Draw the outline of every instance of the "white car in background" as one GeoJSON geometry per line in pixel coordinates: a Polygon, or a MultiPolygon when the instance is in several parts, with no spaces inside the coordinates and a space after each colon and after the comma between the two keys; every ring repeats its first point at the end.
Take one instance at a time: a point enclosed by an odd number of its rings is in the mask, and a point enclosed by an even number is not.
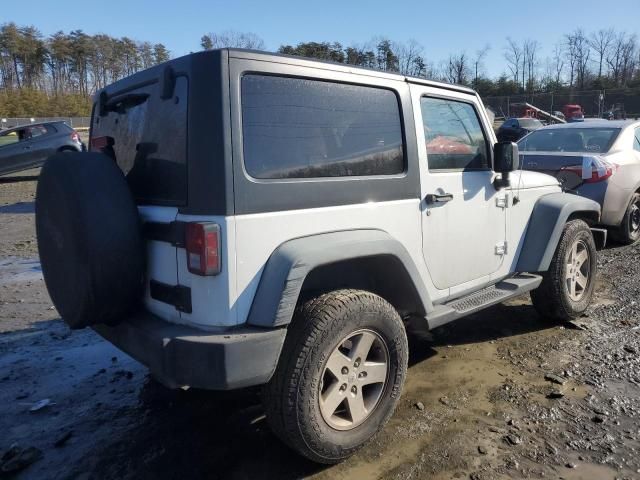
{"type": "Polygon", "coordinates": [[[595,120],[589,122],[547,126],[535,131],[520,140],[518,144],[523,168],[527,170],[539,171],[553,175],[559,180],[565,190],[597,201],[603,207],[600,223],[610,229],[611,236],[618,241],[624,243],[633,243],[640,238],[640,121],[617,121],[595,120]]]}

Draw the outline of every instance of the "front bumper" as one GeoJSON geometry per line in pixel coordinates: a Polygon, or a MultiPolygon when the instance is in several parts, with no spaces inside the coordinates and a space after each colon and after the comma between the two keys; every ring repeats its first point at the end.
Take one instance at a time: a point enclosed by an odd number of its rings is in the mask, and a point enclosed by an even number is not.
{"type": "Polygon", "coordinates": [[[154,376],[162,383],[171,388],[188,387],[217,390],[228,390],[263,384],[269,381],[276,367],[286,333],[286,328],[268,329],[249,327],[213,333],[185,325],[173,324],[147,312],[141,312],[114,326],[96,325],[92,328],[103,337],[128,354],[148,367],[154,376]]]}

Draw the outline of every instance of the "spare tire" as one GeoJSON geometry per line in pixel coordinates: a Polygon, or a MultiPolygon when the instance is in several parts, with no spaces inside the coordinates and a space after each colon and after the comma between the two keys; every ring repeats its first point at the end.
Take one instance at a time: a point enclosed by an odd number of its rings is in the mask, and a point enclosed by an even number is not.
{"type": "Polygon", "coordinates": [[[124,175],[112,159],[101,153],[78,153],[56,153],[45,162],[38,180],[35,205],[37,242],[45,283],[55,306],[62,317],[71,328],[80,328],[99,323],[114,324],[123,318],[140,300],[143,291],[145,254],[138,211],[124,175]]]}

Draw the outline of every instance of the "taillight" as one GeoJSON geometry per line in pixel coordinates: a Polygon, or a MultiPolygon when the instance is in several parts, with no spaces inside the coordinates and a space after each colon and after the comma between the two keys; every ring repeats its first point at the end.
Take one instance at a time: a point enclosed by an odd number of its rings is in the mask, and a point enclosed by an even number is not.
{"type": "Polygon", "coordinates": [[[194,274],[205,276],[219,274],[221,270],[220,242],[220,228],[218,224],[207,222],[191,222],[186,225],[185,239],[188,270],[194,274]]]}
{"type": "Polygon", "coordinates": [[[112,147],[115,143],[113,137],[107,136],[97,136],[99,137],[94,137],[90,139],[90,147],[91,151],[100,151],[107,147],[112,147]]]}
{"type": "Polygon", "coordinates": [[[581,177],[584,183],[594,183],[603,181],[611,177],[616,172],[618,165],[600,159],[590,158],[581,165],[566,166],[561,169],[561,171],[569,171],[581,177]]]}

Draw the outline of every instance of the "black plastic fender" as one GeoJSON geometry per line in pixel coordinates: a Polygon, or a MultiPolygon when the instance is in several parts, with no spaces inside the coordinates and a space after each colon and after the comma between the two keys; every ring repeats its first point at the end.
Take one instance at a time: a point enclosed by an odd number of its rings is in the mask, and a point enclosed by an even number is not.
{"type": "Polygon", "coordinates": [[[431,311],[433,307],[421,277],[410,255],[401,243],[384,231],[372,229],[364,229],[324,233],[290,240],[282,244],[272,253],[265,266],[252,304],[247,323],[251,325],[266,327],[282,326],[290,323],[305,279],[314,268],[321,266],[352,259],[383,256],[392,258],[397,268],[403,269],[402,273],[407,279],[405,285],[397,287],[414,289],[406,293],[419,299],[422,316],[431,311]]]}
{"type": "Polygon", "coordinates": [[[601,211],[598,203],[592,200],[572,194],[559,192],[549,194],[539,198],[533,209],[527,228],[515,271],[520,272],[542,272],[548,269],[564,227],[570,216],[583,213],[592,218],[598,220],[601,211]]]}

